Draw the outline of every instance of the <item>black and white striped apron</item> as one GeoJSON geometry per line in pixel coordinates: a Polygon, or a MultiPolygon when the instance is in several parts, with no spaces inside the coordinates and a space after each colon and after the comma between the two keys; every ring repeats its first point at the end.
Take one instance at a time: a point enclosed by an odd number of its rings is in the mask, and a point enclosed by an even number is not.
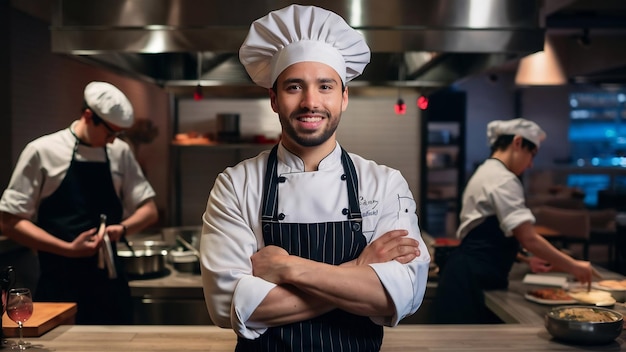
{"type": "MultiPolygon", "coordinates": [[[[349,200],[349,209],[337,209],[347,216],[345,221],[304,224],[296,223],[280,223],[284,216],[278,213],[278,184],[286,181],[286,177],[277,175],[277,145],[270,153],[265,177],[262,216],[262,226],[265,244],[279,246],[285,249],[289,254],[333,265],[337,265],[357,258],[367,244],[361,228],[362,220],[358,200],[358,178],[353,164],[348,154],[342,148],[342,162],[344,173],[339,181],[345,181],[349,200]]],[[[379,351],[382,343],[383,327],[373,323],[368,317],[355,315],[339,309],[335,309],[321,316],[301,322],[270,328],[261,336],[253,341],[239,337],[236,351],[379,351]]]]}

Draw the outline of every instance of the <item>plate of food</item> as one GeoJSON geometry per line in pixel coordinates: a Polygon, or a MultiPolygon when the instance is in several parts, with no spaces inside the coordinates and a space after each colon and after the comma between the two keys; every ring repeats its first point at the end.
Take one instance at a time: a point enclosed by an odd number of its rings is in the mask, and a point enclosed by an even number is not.
{"type": "Polygon", "coordinates": [[[614,297],[612,297],[611,293],[607,291],[593,289],[588,291],[589,290],[572,291],[568,292],[569,295],[580,303],[585,304],[589,304],[599,306],[610,306],[615,305],[616,301],[614,297]]]}
{"type": "Polygon", "coordinates": [[[626,280],[600,280],[602,281],[593,282],[591,286],[595,289],[606,291],[611,293],[611,295],[618,301],[623,303],[626,299],[626,280]]]}
{"type": "Polygon", "coordinates": [[[542,288],[528,291],[524,297],[528,300],[536,303],[548,305],[574,304],[579,302],[571,296],[570,296],[568,292],[562,288],[542,288]]]}

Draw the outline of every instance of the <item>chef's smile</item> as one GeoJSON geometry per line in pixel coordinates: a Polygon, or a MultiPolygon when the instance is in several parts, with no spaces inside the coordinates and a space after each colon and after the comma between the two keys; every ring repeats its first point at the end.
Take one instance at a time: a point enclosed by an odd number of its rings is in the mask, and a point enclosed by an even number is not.
{"type": "Polygon", "coordinates": [[[307,115],[305,116],[300,116],[296,117],[296,119],[299,123],[300,126],[307,130],[313,130],[319,128],[323,121],[324,121],[324,117],[317,115],[307,115]]]}

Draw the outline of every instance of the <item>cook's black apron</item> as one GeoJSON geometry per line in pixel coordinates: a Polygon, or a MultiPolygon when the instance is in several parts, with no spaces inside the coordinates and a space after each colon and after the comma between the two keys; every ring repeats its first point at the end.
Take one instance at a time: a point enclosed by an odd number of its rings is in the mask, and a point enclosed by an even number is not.
{"type": "MultiPolygon", "coordinates": [[[[347,221],[304,224],[279,222],[284,218],[284,214],[278,214],[278,183],[289,182],[287,177],[277,175],[277,145],[270,153],[265,177],[262,216],[262,226],[265,244],[279,246],[285,249],[289,254],[333,265],[337,265],[357,258],[367,244],[361,228],[362,220],[358,200],[358,177],[349,155],[342,148],[342,162],[345,174],[340,179],[346,182],[349,201],[349,209],[337,209],[346,215],[347,221]]],[[[367,317],[355,315],[339,309],[336,309],[323,315],[306,321],[270,328],[261,336],[253,341],[238,337],[237,351],[379,351],[382,343],[383,327],[375,324],[367,317]]]]}
{"type": "Polygon", "coordinates": [[[455,324],[489,323],[493,322],[492,315],[485,306],[483,290],[504,289],[508,288],[508,275],[514,262],[519,249],[519,243],[515,237],[506,237],[500,228],[498,218],[494,215],[487,218],[478,226],[472,230],[465,236],[460,245],[449,257],[439,279],[433,314],[433,322],[455,324]]]}
{"type": "MultiPolygon", "coordinates": [[[[71,258],[41,251],[39,252],[40,276],[35,295],[35,301],[60,302],[77,302],[76,324],[132,324],[132,305],[128,283],[116,253],[116,245],[112,243],[118,278],[109,280],[107,270],[97,268],[97,254],[89,257],[71,258]]],[[[118,224],[122,219],[123,207],[114,189],[106,147],[104,147],[106,162],[78,161],[75,157],[79,142],[77,137],[69,168],[59,187],[53,194],[42,201],[38,211],[37,225],[56,237],[68,242],[73,241],[80,233],[99,226],[100,214],[107,214],[107,224],[118,224]]]]}

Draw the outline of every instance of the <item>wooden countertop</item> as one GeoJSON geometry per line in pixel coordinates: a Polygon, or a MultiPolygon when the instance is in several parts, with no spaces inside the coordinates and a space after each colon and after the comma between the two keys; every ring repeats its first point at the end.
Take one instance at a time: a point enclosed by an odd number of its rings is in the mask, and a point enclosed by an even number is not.
{"type": "MultiPolygon", "coordinates": [[[[615,351],[626,349],[626,333],[622,333],[615,341],[607,345],[593,346],[578,346],[565,344],[552,339],[543,326],[511,324],[499,325],[403,325],[393,328],[385,328],[385,337],[381,351],[502,351],[513,352],[574,351],[615,351]]],[[[64,325],[56,328],[40,338],[25,339],[46,351],[79,351],[88,352],[111,351],[192,351],[233,352],[237,336],[230,330],[211,326],[75,326],[64,325]]]]}

